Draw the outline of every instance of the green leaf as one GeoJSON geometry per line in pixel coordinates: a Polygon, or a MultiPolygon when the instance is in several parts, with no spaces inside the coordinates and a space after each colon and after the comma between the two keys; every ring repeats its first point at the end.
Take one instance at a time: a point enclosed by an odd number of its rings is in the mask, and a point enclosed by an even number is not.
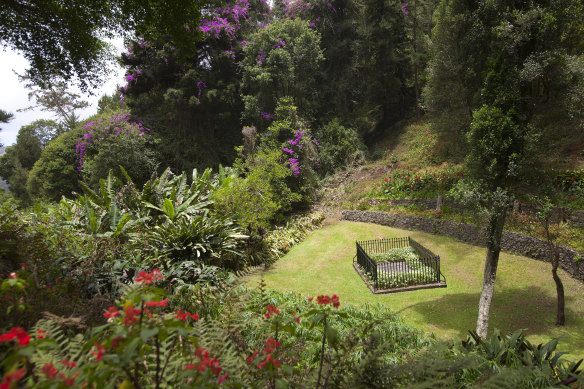
{"type": "Polygon", "coordinates": [[[164,211],[167,216],[172,220],[174,219],[175,215],[175,209],[173,204],[172,201],[166,198],[164,200],[164,211]]]}
{"type": "Polygon", "coordinates": [[[327,341],[333,346],[337,345],[339,340],[339,332],[334,328],[329,325],[327,325],[325,329],[325,333],[327,341]]]}
{"type": "Polygon", "coordinates": [[[31,346],[26,346],[28,347],[25,347],[18,349],[18,355],[25,357],[30,358],[32,357],[35,351],[35,347],[31,346]]]}
{"type": "Polygon", "coordinates": [[[143,328],[141,331],[140,336],[143,342],[147,342],[150,338],[158,334],[159,333],[159,329],[155,327],[156,328],[143,328]]]}
{"type": "Polygon", "coordinates": [[[127,345],[124,350],[124,352],[121,357],[122,361],[126,363],[132,358],[132,354],[134,354],[135,350],[141,342],[141,338],[133,338],[127,345]]]}

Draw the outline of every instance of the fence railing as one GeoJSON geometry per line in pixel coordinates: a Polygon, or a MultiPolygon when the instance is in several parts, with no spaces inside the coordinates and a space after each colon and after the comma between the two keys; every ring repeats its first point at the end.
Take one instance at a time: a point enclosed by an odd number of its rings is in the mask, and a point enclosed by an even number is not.
{"type": "Polygon", "coordinates": [[[374,290],[395,288],[418,285],[433,284],[443,283],[446,280],[440,270],[440,257],[424,247],[409,237],[404,238],[397,238],[362,241],[356,241],[357,254],[356,258],[359,265],[373,284],[374,290]],[[390,249],[412,247],[418,258],[410,258],[388,262],[376,262],[371,259],[370,254],[376,254],[387,253],[390,249]]]}
{"type": "Polygon", "coordinates": [[[359,242],[356,242],[357,254],[357,262],[366,273],[371,276],[374,283],[374,288],[377,289],[377,264],[367,255],[365,251],[361,246],[359,242]]]}

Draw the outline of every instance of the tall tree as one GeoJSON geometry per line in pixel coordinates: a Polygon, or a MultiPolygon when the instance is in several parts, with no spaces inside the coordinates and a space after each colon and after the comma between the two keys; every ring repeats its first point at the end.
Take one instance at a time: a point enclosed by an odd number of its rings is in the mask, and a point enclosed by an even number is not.
{"type": "Polygon", "coordinates": [[[436,14],[437,23],[433,33],[433,49],[429,69],[429,82],[425,92],[426,103],[436,112],[442,110],[452,117],[458,117],[458,129],[467,135],[469,151],[467,159],[474,181],[474,188],[466,194],[480,200],[487,215],[487,254],[477,322],[477,333],[482,337],[486,337],[499,257],[501,237],[508,207],[516,183],[521,177],[529,132],[537,125],[530,122],[535,109],[545,104],[554,92],[565,91],[563,76],[566,66],[566,54],[572,54],[581,49],[583,33],[573,28],[574,20],[583,18],[582,8],[572,8],[572,2],[565,0],[559,1],[539,0],[525,3],[508,0],[499,0],[491,2],[470,2],[462,0],[442,0],[436,14]]]}
{"type": "Polygon", "coordinates": [[[357,27],[358,38],[355,45],[357,65],[360,76],[359,81],[364,87],[363,105],[367,110],[366,114],[369,128],[365,127],[365,131],[371,131],[373,127],[385,127],[402,118],[414,101],[407,85],[407,80],[411,73],[409,59],[405,54],[408,45],[406,34],[406,18],[399,1],[392,1],[364,0],[360,8],[359,19],[357,27]]]}
{"type": "Polygon", "coordinates": [[[20,109],[17,112],[21,112],[39,108],[44,111],[51,112],[56,115],[59,120],[61,127],[55,135],[59,135],[62,131],[68,131],[74,128],[78,121],[78,117],[74,111],[85,108],[90,104],[82,100],[79,95],[70,91],[66,82],[62,79],[55,79],[41,87],[36,85],[30,75],[18,75],[20,82],[25,83],[26,88],[31,90],[28,95],[29,101],[34,100],[35,104],[26,108],[20,109]]]}
{"type": "Polygon", "coordinates": [[[152,41],[140,40],[129,43],[126,52],[122,54],[122,60],[127,69],[127,84],[120,89],[122,101],[130,107],[133,114],[149,127],[153,136],[159,139],[159,147],[167,163],[173,168],[179,170],[191,170],[198,167],[232,163],[235,156],[234,147],[241,142],[241,113],[243,109],[241,94],[241,70],[240,65],[249,32],[259,28],[257,24],[265,21],[268,8],[266,3],[259,0],[238,0],[206,7],[201,25],[196,28],[204,34],[204,39],[194,44],[187,52],[176,43],[170,35],[152,41]],[[186,56],[190,59],[182,61],[186,56]]]}
{"type": "Polygon", "coordinates": [[[548,259],[552,265],[552,277],[556,286],[557,302],[556,317],[555,324],[561,326],[565,326],[565,296],[563,283],[558,273],[560,262],[560,253],[558,239],[565,225],[562,221],[562,215],[554,212],[554,208],[550,200],[547,197],[536,202],[539,208],[536,214],[537,218],[541,225],[542,230],[541,235],[546,242],[548,247],[548,259]]]}
{"type": "Polygon", "coordinates": [[[481,293],[477,323],[477,332],[482,338],[487,336],[490,309],[494,293],[495,282],[501,247],[501,239],[509,205],[512,198],[511,188],[512,182],[517,176],[524,144],[524,129],[500,108],[485,105],[474,113],[470,131],[467,136],[470,151],[467,159],[471,174],[476,180],[476,186],[470,191],[466,195],[480,200],[480,205],[487,216],[487,253],[485,263],[483,285],[481,293]]]}
{"type": "Polygon", "coordinates": [[[16,198],[26,203],[30,200],[26,187],[29,172],[32,168],[34,164],[40,157],[42,149],[41,138],[45,139],[47,130],[52,125],[56,126],[56,123],[43,120],[39,120],[27,126],[23,126],[19,131],[16,142],[14,145],[7,148],[5,153],[0,158],[0,176],[10,184],[10,190],[16,198]]]}
{"type": "Polygon", "coordinates": [[[297,19],[286,19],[275,21],[249,37],[250,42],[245,46],[244,51],[245,56],[242,62],[244,71],[243,76],[243,98],[246,105],[244,113],[244,123],[265,129],[273,117],[278,100],[287,96],[291,97],[303,116],[314,117],[317,95],[316,77],[319,71],[319,66],[324,58],[320,46],[320,35],[310,27],[310,23],[297,19]]]}

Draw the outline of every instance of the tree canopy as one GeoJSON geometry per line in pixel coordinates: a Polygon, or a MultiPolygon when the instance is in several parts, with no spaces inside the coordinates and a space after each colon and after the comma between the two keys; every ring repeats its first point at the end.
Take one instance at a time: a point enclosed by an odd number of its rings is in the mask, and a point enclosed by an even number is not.
{"type": "Polygon", "coordinates": [[[0,43],[5,47],[10,47],[22,53],[30,64],[29,74],[34,83],[41,85],[48,85],[54,77],[78,81],[83,90],[90,85],[97,85],[107,68],[107,61],[112,59],[107,39],[118,35],[137,38],[150,39],[162,35],[170,35],[181,47],[188,48],[194,40],[199,39],[199,33],[196,27],[199,23],[201,3],[195,0],[185,1],[165,1],[117,0],[105,1],[99,0],[51,1],[31,0],[26,1],[8,0],[3,2],[0,8],[0,43]]]}

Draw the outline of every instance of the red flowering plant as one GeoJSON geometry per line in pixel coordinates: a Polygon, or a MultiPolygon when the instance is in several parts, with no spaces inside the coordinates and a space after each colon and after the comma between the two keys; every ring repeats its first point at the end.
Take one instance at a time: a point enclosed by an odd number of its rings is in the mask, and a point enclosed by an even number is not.
{"type": "MultiPolygon", "coordinates": [[[[338,310],[340,306],[340,300],[338,295],[334,294],[332,296],[324,295],[320,295],[315,298],[308,296],[307,298],[309,302],[316,303],[315,307],[307,312],[305,315],[309,318],[311,328],[322,323],[323,328],[323,332],[321,340],[320,358],[318,370],[317,383],[316,387],[320,387],[324,362],[325,348],[326,343],[328,342],[329,346],[336,347],[339,343],[339,333],[337,329],[333,328],[330,324],[330,317],[335,316],[339,318],[346,318],[347,314],[338,310]]],[[[330,371],[331,367],[331,362],[329,358],[327,361],[327,371],[330,371]]]]}
{"type": "Polygon", "coordinates": [[[272,304],[268,304],[259,310],[264,329],[259,332],[263,334],[273,334],[263,341],[263,345],[252,351],[246,361],[251,368],[250,374],[259,387],[288,387],[285,377],[293,374],[293,369],[282,360],[289,360],[291,351],[289,347],[282,347],[281,336],[283,332],[290,334],[294,334],[301,319],[294,313],[291,315],[288,311],[287,307],[278,307],[272,304]]]}
{"type": "Polygon", "coordinates": [[[0,300],[6,308],[5,313],[8,317],[12,313],[17,316],[19,313],[23,312],[27,309],[27,305],[25,299],[27,293],[27,289],[30,284],[16,272],[11,272],[6,279],[3,280],[0,285],[0,300]]]}
{"type": "Polygon", "coordinates": [[[463,171],[452,169],[431,170],[425,169],[416,170],[408,166],[405,168],[393,170],[389,176],[385,178],[382,184],[382,192],[392,198],[399,198],[410,197],[414,193],[424,192],[432,197],[449,190],[459,181],[464,179],[465,175],[463,171]]]}
{"type": "Polygon", "coordinates": [[[74,348],[63,343],[64,336],[59,326],[49,321],[41,321],[33,335],[18,326],[0,335],[0,371],[6,372],[2,380],[2,388],[21,386],[38,387],[103,387],[107,386],[142,387],[159,387],[164,384],[171,383],[176,386],[215,387],[229,383],[229,375],[221,365],[220,361],[201,346],[201,331],[198,327],[199,318],[197,314],[184,311],[172,311],[169,307],[165,292],[153,284],[165,277],[159,270],[140,272],[136,278],[136,283],[122,299],[103,313],[108,323],[92,329],[82,341],[78,350],[67,355],[66,350],[74,348]],[[52,359],[47,359],[48,355],[61,355],[52,359]],[[8,352],[2,355],[2,350],[7,348],[8,352]]]}

